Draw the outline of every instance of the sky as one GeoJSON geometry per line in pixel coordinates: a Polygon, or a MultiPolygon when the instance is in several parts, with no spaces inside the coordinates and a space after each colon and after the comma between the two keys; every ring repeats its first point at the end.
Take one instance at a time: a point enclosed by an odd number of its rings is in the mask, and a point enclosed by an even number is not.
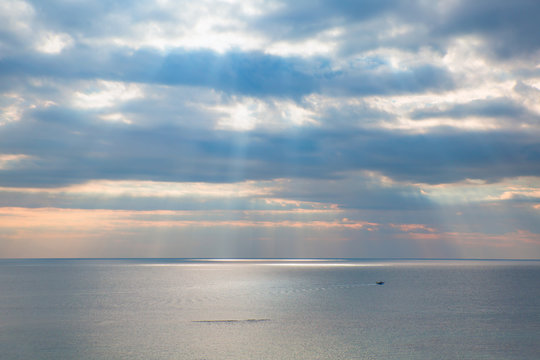
{"type": "Polygon", "coordinates": [[[540,258],[540,2],[536,0],[409,0],[274,1],[268,0],[133,1],[119,0],[0,0],[0,258],[122,257],[241,258],[540,258]]]}

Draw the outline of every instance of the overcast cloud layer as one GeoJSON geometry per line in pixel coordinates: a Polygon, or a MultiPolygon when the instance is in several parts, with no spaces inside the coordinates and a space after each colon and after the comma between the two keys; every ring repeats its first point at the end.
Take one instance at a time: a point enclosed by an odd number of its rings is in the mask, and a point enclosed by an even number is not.
{"type": "Polygon", "coordinates": [[[0,257],[119,257],[142,256],[181,257],[413,257],[540,258],[540,2],[534,0],[422,1],[114,1],[40,1],[0,0],[0,257]]]}

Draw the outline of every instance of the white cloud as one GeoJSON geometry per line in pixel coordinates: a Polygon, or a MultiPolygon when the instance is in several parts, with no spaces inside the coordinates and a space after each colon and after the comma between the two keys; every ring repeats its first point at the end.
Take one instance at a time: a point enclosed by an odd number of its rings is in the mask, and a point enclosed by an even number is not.
{"type": "Polygon", "coordinates": [[[26,2],[21,0],[4,0],[0,2],[0,29],[15,33],[29,35],[32,29],[31,24],[35,14],[33,7],[26,2]]]}
{"type": "Polygon", "coordinates": [[[221,115],[216,124],[216,129],[224,129],[240,131],[252,130],[256,128],[260,128],[268,130],[281,130],[297,126],[301,126],[309,124],[316,124],[315,116],[314,112],[290,100],[262,100],[248,97],[238,98],[235,97],[230,104],[214,106],[209,108],[221,115]]]}
{"type": "Polygon", "coordinates": [[[103,114],[99,116],[102,119],[106,121],[114,122],[118,122],[126,124],[131,124],[134,122],[131,120],[123,114],[121,113],[106,113],[108,114],[103,114]]]}
{"type": "Polygon", "coordinates": [[[130,47],[134,49],[144,48],[155,48],[165,52],[173,48],[196,49],[207,49],[222,53],[231,49],[240,50],[261,50],[264,46],[264,39],[261,35],[247,29],[247,19],[256,16],[265,11],[271,4],[265,1],[184,1],[180,2],[161,1],[139,4],[140,18],[135,21],[129,18],[125,19],[125,28],[114,31],[109,35],[96,37],[89,33],[82,41],[89,44],[100,44],[107,43],[130,47]]]}
{"type": "Polygon", "coordinates": [[[36,49],[41,52],[51,54],[57,54],[61,52],[65,48],[73,44],[73,39],[68,34],[64,33],[54,33],[48,32],[39,37],[36,43],[36,49]]]}
{"type": "Polygon", "coordinates": [[[269,41],[263,48],[264,52],[269,54],[281,56],[297,56],[301,57],[324,56],[333,57],[339,45],[339,37],[347,30],[342,27],[335,27],[325,31],[312,38],[297,40],[285,40],[269,41]]]}
{"type": "Polygon", "coordinates": [[[94,86],[90,87],[85,91],[76,91],[73,95],[73,106],[83,109],[105,108],[115,106],[122,102],[143,97],[144,93],[142,87],[136,84],[110,81],[98,80],[94,86]]]}

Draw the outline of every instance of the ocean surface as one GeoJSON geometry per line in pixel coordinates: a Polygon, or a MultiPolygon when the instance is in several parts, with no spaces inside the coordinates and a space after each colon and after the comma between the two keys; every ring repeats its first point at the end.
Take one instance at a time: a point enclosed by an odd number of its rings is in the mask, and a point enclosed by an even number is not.
{"type": "Polygon", "coordinates": [[[249,260],[237,261],[162,259],[79,260],[0,260],[0,359],[284,359],[540,359],[540,261],[406,260],[249,260]]]}

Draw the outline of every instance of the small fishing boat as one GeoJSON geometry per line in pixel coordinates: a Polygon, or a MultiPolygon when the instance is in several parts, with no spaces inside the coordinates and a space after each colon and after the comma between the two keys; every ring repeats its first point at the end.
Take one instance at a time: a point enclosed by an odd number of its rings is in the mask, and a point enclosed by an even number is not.
{"type": "Polygon", "coordinates": [[[379,285],[383,285],[384,283],[384,281],[377,281],[376,284],[379,285]]]}

